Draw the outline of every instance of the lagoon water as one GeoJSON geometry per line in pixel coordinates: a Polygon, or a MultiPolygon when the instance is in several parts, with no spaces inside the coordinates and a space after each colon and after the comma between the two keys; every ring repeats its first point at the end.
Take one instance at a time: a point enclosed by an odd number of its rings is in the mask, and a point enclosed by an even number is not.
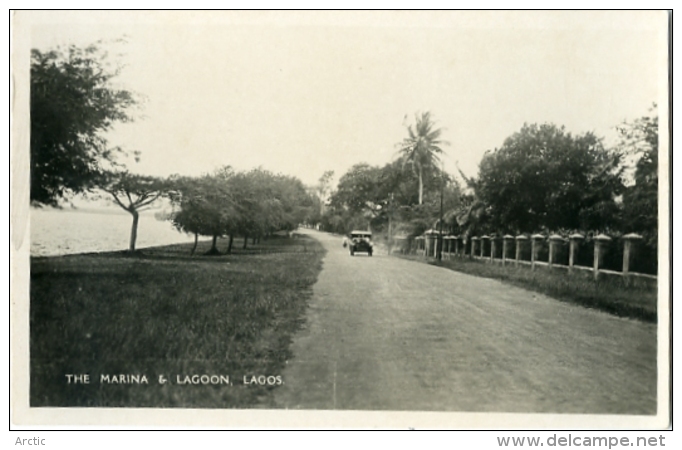
{"type": "MultiPolygon", "coordinates": [[[[100,212],[67,209],[61,210],[32,208],[30,213],[31,229],[31,242],[30,251],[32,256],[49,256],[92,252],[125,250],[128,248],[132,216],[126,213],[100,212]]],[[[146,247],[193,241],[193,237],[175,230],[168,221],[159,221],[150,213],[140,215],[136,248],[140,249],[146,247]]]]}

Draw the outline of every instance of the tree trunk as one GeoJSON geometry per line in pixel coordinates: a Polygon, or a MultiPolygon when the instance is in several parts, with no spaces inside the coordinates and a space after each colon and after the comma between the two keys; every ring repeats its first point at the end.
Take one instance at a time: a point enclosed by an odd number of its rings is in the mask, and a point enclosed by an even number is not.
{"type": "Polygon", "coordinates": [[[194,245],[193,246],[190,255],[193,256],[196,250],[198,243],[198,233],[194,233],[194,237],[195,237],[194,241],[194,245]]]}
{"type": "Polygon", "coordinates": [[[247,247],[248,239],[248,235],[246,235],[244,236],[243,249],[246,249],[247,247]]]}
{"type": "Polygon", "coordinates": [[[134,252],[136,243],[138,225],[139,221],[139,213],[136,211],[132,211],[133,220],[131,230],[129,246],[129,252],[134,252]]]}
{"type": "Polygon", "coordinates": [[[227,249],[226,254],[231,254],[232,250],[233,243],[234,237],[231,233],[229,236],[228,246],[227,249]]]}
{"type": "Polygon", "coordinates": [[[420,166],[418,173],[419,177],[419,205],[422,205],[423,201],[423,186],[422,171],[420,166]]]}
{"type": "Polygon", "coordinates": [[[255,235],[252,239],[252,245],[255,245],[256,243],[256,239],[255,235]]]}
{"type": "Polygon", "coordinates": [[[212,245],[209,251],[208,251],[203,255],[210,256],[220,256],[221,254],[218,249],[217,246],[217,239],[220,235],[213,235],[212,238],[212,245]]]}

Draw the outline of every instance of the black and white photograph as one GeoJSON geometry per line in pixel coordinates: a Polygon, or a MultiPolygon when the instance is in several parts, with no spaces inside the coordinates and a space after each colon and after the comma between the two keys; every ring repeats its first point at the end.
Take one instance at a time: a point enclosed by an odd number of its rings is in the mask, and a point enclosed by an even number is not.
{"type": "Polygon", "coordinates": [[[254,428],[663,429],[670,423],[671,397],[670,324],[669,13],[659,11],[260,11],[17,11],[12,18],[11,260],[12,416],[16,424],[244,427],[254,428]]]}

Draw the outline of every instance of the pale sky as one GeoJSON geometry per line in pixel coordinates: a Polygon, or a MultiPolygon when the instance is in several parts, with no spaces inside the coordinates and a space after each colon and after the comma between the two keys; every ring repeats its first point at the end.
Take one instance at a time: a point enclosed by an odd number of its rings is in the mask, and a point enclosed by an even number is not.
{"type": "Polygon", "coordinates": [[[110,135],[110,143],[141,151],[142,161],[133,167],[136,172],[163,176],[177,173],[197,176],[227,164],[244,170],[259,166],[272,171],[297,176],[307,184],[314,184],[325,170],[335,170],[337,180],[352,165],[361,162],[382,166],[396,157],[395,145],[406,136],[405,123],[412,123],[416,112],[431,111],[449,144],[444,168],[453,173],[457,162],[466,174],[474,176],[484,151],[501,146],[504,140],[527,123],[553,122],[575,133],[591,132],[612,139],[616,124],[645,115],[654,100],[664,105],[665,35],[666,13],[624,12],[459,12],[245,12],[199,13],[61,12],[24,13],[31,22],[31,46],[43,50],[72,43],[79,45],[126,36],[127,44],[106,46],[126,66],[117,82],[147,98],[140,121],[116,128],[110,135]]]}

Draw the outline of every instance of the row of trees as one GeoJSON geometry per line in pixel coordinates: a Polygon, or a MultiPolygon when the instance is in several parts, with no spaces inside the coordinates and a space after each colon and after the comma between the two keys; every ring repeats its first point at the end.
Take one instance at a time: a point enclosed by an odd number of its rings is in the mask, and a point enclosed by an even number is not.
{"type": "Polygon", "coordinates": [[[169,181],[169,197],[172,201],[174,212],[168,216],[178,230],[195,235],[195,242],[192,253],[196,250],[198,235],[212,237],[212,246],[208,254],[220,254],[217,245],[217,238],[224,236],[230,236],[226,252],[231,253],[235,236],[243,236],[245,249],[249,237],[259,240],[277,231],[290,231],[309,218],[315,209],[314,201],[301,181],[293,177],[282,175],[276,175],[261,169],[255,169],[248,172],[235,172],[231,167],[224,167],[213,174],[200,177],[190,177],[174,176],[169,181]]]}
{"type": "Polygon", "coordinates": [[[291,231],[303,222],[309,221],[316,210],[314,199],[307,191],[302,182],[298,178],[272,173],[259,168],[246,172],[237,172],[227,165],[210,175],[195,177],[175,175],[165,178],[134,174],[127,171],[103,171],[93,178],[88,187],[92,197],[102,197],[102,193],[116,205],[132,215],[129,248],[130,253],[135,251],[140,213],[158,205],[160,200],[165,199],[170,203],[171,211],[163,217],[171,221],[174,227],[180,231],[194,235],[195,239],[191,254],[195,252],[199,236],[212,237],[212,246],[208,254],[213,255],[221,254],[217,248],[217,238],[229,235],[229,242],[225,253],[231,253],[235,236],[243,236],[245,249],[249,236],[257,241],[277,231],[291,231]]]}
{"type": "Polygon", "coordinates": [[[527,124],[503,142],[502,147],[486,152],[480,163],[478,177],[471,178],[459,172],[466,185],[460,186],[454,178],[442,171],[440,159],[444,154],[441,132],[428,113],[417,115],[414,126],[408,126],[406,138],[397,145],[399,151],[396,160],[382,167],[357,164],[341,177],[337,189],[330,197],[329,208],[321,220],[322,228],[342,233],[356,227],[383,230],[393,220],[393,232],[416,235],[428,228],[435,228],[441,215],[440,200],[443,199],[444,230],[458,234],[471,234],[547,232],[604,232],[617,235],[632,232],[641,233],[650,245],[656,246],[658,215],[658,121],[653,106],[651,115],[619,126],[620,142],[612,148],[605,147],[602,139],[592,133],[573,135],[564,128],[553,124],[527,124]]]}
{"type": "Polygon", "coordinates": [[[130,173],[119,157],[126,154],[122,149],[110,146],[106,136],[115,124],[134,120],[131,112],[139,103],[139,95],[117,87],[112,80],[119,74],[120,68],[107,66],[106,54],[99,43],[82,49],[75,46],[46,52],[31,50],[31,201],[33,205],[57,205],[74,194],[85,193],[95,197],[105,196],[132,216],[129,250],[134,252],[140,213],[165,198],[173,208],[167,217],[177,229],[195,235],[194,253],[199,235],[211,237],[213,244],[209,253],[218,255],[217,238],[223,236],[230,236],[227,252],[231,252],[234,236],[244,236],[244,247],[249,237],[257,239],[280,230],[290,231],[316,211],[313,198],[298,179],[258,169],[247,172],[237,172],[227,166],[211,174],[198,177],[176,176],[161,178],[130,173]]]}
{"type": "Polygon", "coordinates": [[[437,225],[440,208],[440,195],[442,189],[445,212],[455,209],[460,205],[461,190],[456,180],[437,167],[429,166],[421,166],[421,177],[400,159],[380,167],[361,163],[354,166],[340,178],[337,188],[330,198],[326,213],[322,216],[321,227],[332,232],[345,233],[355,228],[362,229],[370,228],[376,231],[386,231],[390,221],[393,227],[392,233],[407,234],[418,234],[437,225]]]}

